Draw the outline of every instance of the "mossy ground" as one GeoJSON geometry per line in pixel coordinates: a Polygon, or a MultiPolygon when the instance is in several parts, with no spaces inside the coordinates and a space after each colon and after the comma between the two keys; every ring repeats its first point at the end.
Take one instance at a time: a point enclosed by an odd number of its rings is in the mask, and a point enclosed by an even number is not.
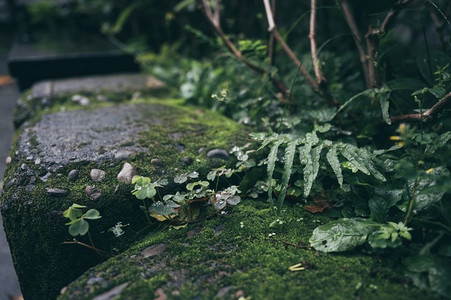
{"type": "Polygon", "coordinates": [[[90,270],[68,287],[58,299],[90,299],[123,283],[129,283],[117,299],[153,299],[154,295],[164,293],[168,299],[237,299],[241,297],[248,299],[432,299],[433,297],[415,288],[406,280],[401,271],[392,268],[390,261],[385,258],[365,255],[358,252],[343,254],[330,254],[317,252],[308,247],[308,238],[315,227],[329,220],[327,216],[313,215],[305,211],[298,205],[288,204],[277,222],[273,223],[274,218],[266,203],[259,200],[247,200],[223,214],[179,230],[164,228],[152,233],[121,255],[117,256],[90,270]],[[146,258],[141,255],[141,251],[148,247],[160,243],[167,244],[167,249],[161,254],[146,258]],[[290,271],[289,267],[301,263],[305,269],[297,271],[290,271]]]}

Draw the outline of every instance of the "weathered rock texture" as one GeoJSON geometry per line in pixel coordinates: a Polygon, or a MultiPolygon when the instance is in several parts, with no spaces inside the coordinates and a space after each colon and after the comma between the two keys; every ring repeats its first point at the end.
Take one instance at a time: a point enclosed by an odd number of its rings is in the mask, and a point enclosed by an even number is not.
{"type": "MultiPolygon", "coordinates": [[[[207,158],[206,152],[199,153],[199,147],[208,150],[219,148],[229,149],[245,135],[242,129],[231,121],[218,115],[195,108],[183,107],[179,101],[151,101],[141,100],[140,103],[125,103],[119,104],[91,102],[90,106],[72,107],[70,111],[63,111],[54,105],[47,113],[37,105],[35,117],[27,121],[17,133],[17,137],[5,177],[5,190],[2,196],[2,214],[16,269],[25,299],[54,299],[61,289],[85,271],[108,257],[76,244],[70,244],[73,240],[65,224],[68,220],[61,213],[74,203],[97,209],[102,215],[101,219],[90,222],[90,233],[96,247],[112,254],[119,253],[139,237],[148,223],[140,208],[141,202],[131,195],[132,185],[116,179],[125,163],[129,163],[141,175],[150,176],[153,180],[164,177],[169,179],[179,172],[194,170],[204,173],[216,164],[225,162],[207,158]],[[127,229],[130,233],[117,238],[109,231],[118,221],[128,225],[127,229]],[[101,180],[94,181],[91,177],[93,168],[105,171],[101,180]],[[194,160],[188,166],[183,159],[188,156],[194,160]],[[150,163],[152,159],[161,161],[158,165],[150,163]]],[[[77,237],[80,242],[89,243],[88,236],[77,237]]],[[[72,101],[68,96],[66,102],[62,101],[61,107],[72,101]]]]}

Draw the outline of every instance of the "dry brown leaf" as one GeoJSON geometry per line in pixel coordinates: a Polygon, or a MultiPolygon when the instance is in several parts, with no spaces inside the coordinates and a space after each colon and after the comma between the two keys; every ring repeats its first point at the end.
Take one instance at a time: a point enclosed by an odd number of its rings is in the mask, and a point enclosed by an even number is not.
{"type": "Polygon", "coordinates": [[[316,213],[323,212],[324,210],[332,207],[325,197],[320,196],[314,200],[313,204],[307,205],[303,207],[303,209],[311,213],[316,213]]]}

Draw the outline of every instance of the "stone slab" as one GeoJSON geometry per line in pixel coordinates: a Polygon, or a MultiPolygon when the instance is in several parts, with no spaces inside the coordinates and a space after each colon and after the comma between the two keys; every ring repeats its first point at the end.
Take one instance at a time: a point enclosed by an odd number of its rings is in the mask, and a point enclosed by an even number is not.
{"type": "MultiPolygon", "coordinates": [[[[218,114],[193,107],[184,107],[179,100],[142,99],[137,102],[107,103],[92,103],[87,106],[71,106],[72,111],[64,111],[65,104],[58,103],[53,112],[34,117],[17,131],[11,163],[7,165],[4,192],[1,199],[1,210],[7,235],[23,294],[25,299],[53,299],[62,288],[89,268],[103,261],[106,257],[79,245],[61,243],[74,241],[68,232],[67,221],[63,216],[62,212],[75,203],[99,210],[103,218],[92,222],[91,235],[96,247],[113,254],[122,251],[137,239],[149,222],[140,208],[141,202],[131,195],[133,185],[118,180],[118,175],[125,164],[129,164],[136,168],[139,175],[150,176],[154,181],[158,178],[173,179],[176,174],[195,170],[204,175],[212,168],[224,165],[224,160],[208,157],[207,153],[213,149],[231,149],[240,139],[244,143],[245,133],[239,125],[218,114]],[[131,234],[125,234],[118,239],[108,230],[118,222],[128,225],[126,229],[131,234]],[[93,168],[105,172],[101,179],[93,180],[93,168]],[[69,176],[72,170],[76,170],[77,176],[69,176]],[[190,158],[190,163],[186,163],[186,157],[190,158]],[[95,191],[95,196],[88,191],[95,191]]],[[[172,180],[166,189],[176,186],[172,180]]],[[[85,243],[90,241],[85,237],[78,237],[85,243]]]]}
{"type": "Polygon", "coordinates": [[[90,76],[74,78],[44,81],[37,83],[32,87],[32,96],[35,98],[39,98],[57,96],[63,95],[68,93],[81,92],[100,92],[106,90],[110,92],[139,91],[141,90],[163,88],[164,83],[153,77],[140,74],[111,74],[113,75],[90,76]]]}
{"type": "Polygon", "coordinates": [[[161,124],[162,120],[157,115],[164,110],[164,106],[147,104],[128,104],[119,106],[105,107],[94,110],[82,110],[62,112],[43,116],[40,122],[33,126],[25,128],[19,142],[18,155],[26,160],[31,162],[39,159],[40,163],[53,170],[68,164],[84,161],[94,161],[99,163],[109,160],[113,160],[118,151],[129,151],[133,153],[146,152],[148,149],[135,143],[140,134],[149,129],[149,126],[161,124]]]}

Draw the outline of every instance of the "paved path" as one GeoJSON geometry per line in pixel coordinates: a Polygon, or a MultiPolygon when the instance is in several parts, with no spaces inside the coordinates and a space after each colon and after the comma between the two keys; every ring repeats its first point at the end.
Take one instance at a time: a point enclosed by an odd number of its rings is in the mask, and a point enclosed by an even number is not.
{"type": "MultiPolygon", "coordinates": [[[[8,156],[12,137],[14,131],[12,122],[14,105],[19,95],[19,91],[14,83],[4,84],[8,78],[3,76],[7,76],[6,61],[6,55],[0,55],[0,80],[0,94],[0,180],[3,180],[6,156],[8,156]]],[[[19,284],[13,266],[10,252],[3,228],[1,214],[0,215],[0,300],[21,299],[17,298],[20,293],[19,284]]]]}

